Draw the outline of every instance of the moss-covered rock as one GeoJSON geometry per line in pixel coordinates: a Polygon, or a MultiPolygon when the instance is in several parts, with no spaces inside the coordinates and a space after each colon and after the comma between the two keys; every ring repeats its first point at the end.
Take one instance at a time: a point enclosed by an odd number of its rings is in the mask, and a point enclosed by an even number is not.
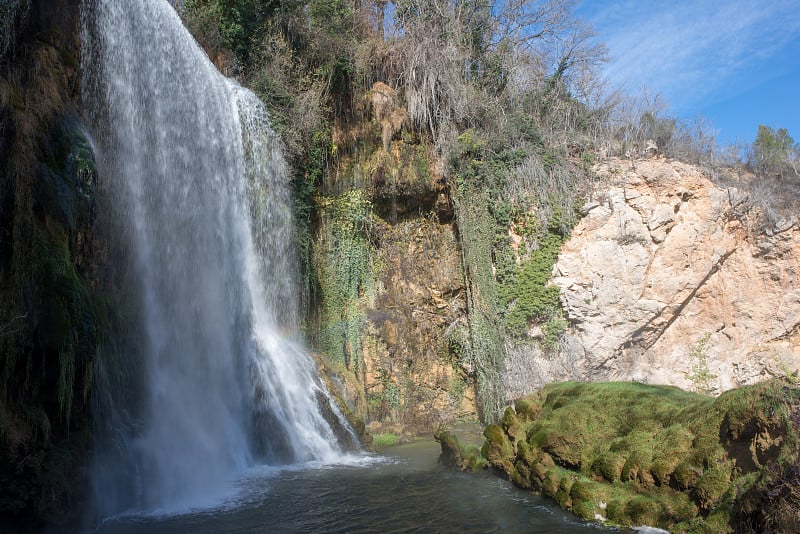
{"type": "Polygon", "coordinates": [[[439,458],[439,462],[446,466],[456,470],[474,472],[484,468],[487,464],[486,460],[481,454],[480,449],[474,446],[463,446],[453,432],[443,430],[435,432],[434,437],[441,445],[442,452],[439,458]]]}
{"type": "Polygon", "coordinates": [[[23,2],[31,7],[13,29],[19,41],[0,67],[0,294],[0,531],[37,531],[47,525],[60,527],[78,520],[88,485],[86,469],[91,441],[89,410],[97,351],[106,334],[110,310],[100,289],[95,209],[96,174],[90,142],[78,119],[77,102],[80,88],[78,33],[81,1],[77,0],[23,2]]]}
{"type": "Polygon", "coordinates": [[[501,426],[492,424],[486,427],[484,431],[485,441],[480,453],[488,460],[489,464],[503,471],[510,477],[515,470],[514,465],[516,454],[513,446],[508,436],[504,431],[501,426]]]}
{"type": "Polygon", "coordinates": [[[484,430],[485,441],[482,451],[490,465],[504,472],[514,483],[555,499],[560,505],[591,521],[597,519],[620,525],[649,525],[681,532],[730,532],[741,528],[743,516],[747,518],[747,525],[788,524],[800,516],[792,507],[800,495],[796,487],[798,468],[798,430],[800,426],[800,390],[777,380],[757,385],[733,390],[715,399],[675,388],[631,383],[565,383],[548,385],[535,394],[515,403],[526,415],[522,416],[508,407],[499,425],[490,425],[484,430]]]}
{"type": "Polygon", "coordinates": [[[529,398],[523,398],[516,401],[515,406],[516,413],[519,418],[524,421],[531,421],[538,417],[541,412],[541,406],[536,402],[529,398]]]}

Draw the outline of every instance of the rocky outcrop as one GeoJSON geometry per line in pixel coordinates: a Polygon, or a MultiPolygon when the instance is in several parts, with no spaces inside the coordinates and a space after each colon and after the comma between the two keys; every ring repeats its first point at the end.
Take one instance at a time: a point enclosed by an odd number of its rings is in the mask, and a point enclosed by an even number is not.
{"type": "Polygon", "coordinates": [[[585,215],[562,249],[551,281],[560,287],[564,315],[571,325],[557,356],[540,354],[518,359],[530,368],[520,373],[534,378],[526,382],[529,388],[557,379],[626,380],[668,384],[715,393],[800,368],[800,225],[796,219],[785,220],[769,231],[759,227],[759,214],[747,194],[735,188],[717,187],[697,167],[663,159],[633,161],[609,160],[595,170],[608,188],[584,207],[585,215]]]}
{"type": "Polygon", "coordinates": [[[80,122],[77,102],[80,93],[79,0],[32,1],[4,2],[17,17],[11,31],[19,39],[8,44],[0,61],[0,531],[7,532],[39,530],[45,524],[65,526],[79,520],[87,488],[86,469],[91,443],[89,412],[95,359],[108,319],[100,293],[98,239],[96,235],[96,200],[98,187],[90,140],[80,122]]]}
{"type": "Polygon", "coordinates": [[[358,149],[342,153],[316,199],[320,215],[314,247],[320,313],[311,328],[311,343],[329,371],[337,370],[339,379],[332,381],[333,387],[354,414],[363,419],[372,433],[412,435],[429,432],[463,418],[476,418],[473,376],[451,354],[448,331],[465,320],[467,310],[457,235],[451,222],[453,215],[443,178],[436,170],[437,158],[423,141],[405,128],[406,112],[391,87],[377,82],[364,97],[371,112],[370,119],[338,134],[343,139],[350,138],[358,149]]]}
{"type": "Polygon", "coordinates": [[[451,424],[459,418],[475,415],[474,394],[470,380],[461,368],[453,362],[449,355],[447,328],[467,312],[462,279],[460,275],[455,235],[451,226],[442,224],[432,217],[406,220],[395,225],[386,225],[381,233],[379,250],[380,258],[379,282],[375,299],[366,309],[364,354],[365,366],[364,383],[375,432],[385,428],[391,429],[396,422],[412,433],[431,431],[441,424],[451,424]]]}

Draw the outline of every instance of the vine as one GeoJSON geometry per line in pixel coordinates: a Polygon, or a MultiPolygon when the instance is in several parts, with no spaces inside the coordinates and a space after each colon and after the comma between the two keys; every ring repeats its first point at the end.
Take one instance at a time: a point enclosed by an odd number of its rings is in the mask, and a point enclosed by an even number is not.
{"type": "Polygon", "coordinates": [[[322,199],[320,207],[321,218],[320,235],[315,253],[315,268],[319,278],[321,298],[321,312],[318,345],[330,360],[342,364],[358,374],[363,372],[363,349],[361,345],[361,329],[364,321],[363,302],[374,293],[375,273],[374,246],[369,237],[369,229],[372,223],[372,206],[361,190],[353,190],[338,197],[322,199]]]}
{"type": "Polygon", "coordinates": [[[450,157],[453,172],[451,188],[459,233],[469,310],[469,341],[451,339],[451,349],[459,357],[467,356],[475,369],[479,408],[485,421],[496,420],[506,400],[503,382],[505,343],[527,339],[529,326],[534,322],[542,325],[541,346],[546,350],[555,350],[568,326],[561,313],[559,287],[547,285],[560,250],[576,220],[574,181],[564,164],[564,156],[551,149],[545,150],[531,123],[524,123],[519,126],[526,131],[511,132],[510,139],[522,139],[517,147],[506,139],[486,140],[470,129],[460,135],[450,157]]]}

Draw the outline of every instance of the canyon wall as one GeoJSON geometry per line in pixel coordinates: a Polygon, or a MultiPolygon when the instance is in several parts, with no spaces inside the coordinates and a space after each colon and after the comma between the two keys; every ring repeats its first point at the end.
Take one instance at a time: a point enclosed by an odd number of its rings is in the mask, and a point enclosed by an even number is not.
{"type": "Polygon", "coordinates": [[[632,161],[611,159],[595,168],[602,187],[584,208],[584,216],[562,249],[551,282],[560,287],[564,315],[570,325],[559,350],[547,355],[531,349],[508,361],[508,380],[511,397],[554,380],[573,378],[585,380],[628,380],[671,385],[713,393],[795,371],[800,365],[800,289],[797,285],[800,268],[800,227],[796,218],[787,218],[769,226],[744,187],[737,188],[734,176],[725,187],[714,184],[695,166],[662,159],[632,161]]]}

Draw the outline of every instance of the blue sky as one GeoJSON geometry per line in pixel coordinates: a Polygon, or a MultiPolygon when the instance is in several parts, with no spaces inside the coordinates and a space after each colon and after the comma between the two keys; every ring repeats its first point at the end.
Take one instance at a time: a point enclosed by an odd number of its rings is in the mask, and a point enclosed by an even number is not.
{"type": "Polygon", "coordinates": [[[722,143],[750,142],[755,138],[759,124],[787,128],[797,143],[800,139],[800,0],[650,0],[625,0],[619,1],[583,0],[576,14],[593,26],[600,40],[606,43],[613,60],[604,66],[604,73],[612,84],[623,87],[630,94],[641,94],[644,87],[661,95],[669,105],[668,113],[690,118],[700,114],[713,122],[722,143]]]}

